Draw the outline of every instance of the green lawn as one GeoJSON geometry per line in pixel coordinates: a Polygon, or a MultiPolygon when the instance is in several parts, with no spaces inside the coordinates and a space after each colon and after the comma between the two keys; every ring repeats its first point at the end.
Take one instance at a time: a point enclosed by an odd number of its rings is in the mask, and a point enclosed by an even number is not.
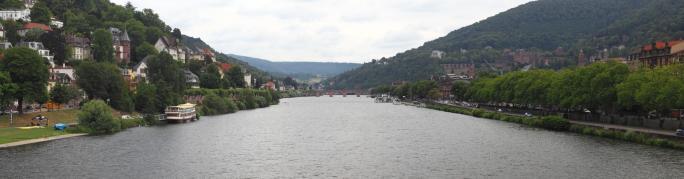
{"type": "MultiPolygon", "coordinates": [[[[12,127],[23,127],[30,126],[31,120],[34,117],[38,115],[44,115],[49,119],[50,127],[57,123],[64,123],[68,124],[77,122],[77,115],[80,110],[72,109],[70,110],[64,110],[49,112],[32,113],[28,114],[18,115],[14,114],[14,123],[12,127]]],[[[9,115],[2,115],[0,118],[0,128],[5,128],[9,127],[9,115]]]]}
{"type": "Polygon", "coordinates": [[[53,128],[30,129],[7,128],[0,128],[0,144],[4,144],[14,142],[33,139],[43,138],[56,136],[68,134],[67,132],[54,130],[53,128]]]}

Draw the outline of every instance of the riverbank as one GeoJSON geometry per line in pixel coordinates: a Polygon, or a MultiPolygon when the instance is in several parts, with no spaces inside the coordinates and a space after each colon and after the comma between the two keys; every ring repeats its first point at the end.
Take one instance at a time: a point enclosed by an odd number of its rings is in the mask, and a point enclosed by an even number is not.
{"type": "Polygon", "coordinates": [[[0,144],[0,149],[5,148],[15,147],[24,145],[40,143],[50,141],[63,139],[75,137],[84,136],[88,134],[64,134],[62,135],[54,136],[50,137],[38,138],[35,139],[23,140],[15,142],[0,144]]]}
{"type": "Polygon", "coordinates": [[[637,130],[629,130],[629,128],[620,128],[598,127],[595,125],[579,123],[575,123],[559,117],[527,117],[479,109],[474,109],[442,104],[436,104],[427,104],[427,108],[447,112],[455,113],[477,117],[521,124],[529,126],[547,129],[556,131],[571,132],[581,134],[620,140],[642,144],[681,150],[684,150],[684,143],[676,137],[670,137],[664,136],[658,133],[649,133],[637,130]]]}

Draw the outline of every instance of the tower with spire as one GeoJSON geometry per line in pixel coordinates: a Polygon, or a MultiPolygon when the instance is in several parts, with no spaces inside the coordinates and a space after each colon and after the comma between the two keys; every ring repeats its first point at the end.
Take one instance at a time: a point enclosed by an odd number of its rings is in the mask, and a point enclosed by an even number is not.
{"type": "Polygon", "coordinates": [[[130,63],[131,57],[131,41],[129,36],[127,32],[127,30],[121,31],[120,29],[116,28],[110,28],[110,32],[112,33],[112,38],[113,46],[115,50],[115,59],[118,63],[122,64],[126,64],[130,63]]]}

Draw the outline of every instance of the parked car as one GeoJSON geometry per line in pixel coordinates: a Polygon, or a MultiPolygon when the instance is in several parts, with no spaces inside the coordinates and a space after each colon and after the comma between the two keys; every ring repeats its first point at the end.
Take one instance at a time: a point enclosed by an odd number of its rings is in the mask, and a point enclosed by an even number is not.
{"type": "Polygon", "coordinates": [[[675,133],[676,136],[684,137],[684,129],[677,129],[675,133]]]}

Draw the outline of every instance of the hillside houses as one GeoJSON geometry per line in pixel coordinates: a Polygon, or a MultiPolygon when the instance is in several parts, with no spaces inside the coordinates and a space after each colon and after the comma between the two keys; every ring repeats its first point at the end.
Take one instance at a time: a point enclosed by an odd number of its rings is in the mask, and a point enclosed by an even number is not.
{"type": "Polygon", "coordinates": [[[172,37],[161,37],[154,45],[158,52],[166,52],[170,54],[173,58],[175,60],[184,63],[186,62],[186,53],[184,49],[180,43],[180,40],[172,37]]]}
{"type": "Polygon", "coordinates": [[[65,39],[67,48],[73,53],[69,54],[68,58],[72,60],[83,60],[92,58],[90,41],[88,38],[76,36],[77,35],[67,35],[65,39]]]}

